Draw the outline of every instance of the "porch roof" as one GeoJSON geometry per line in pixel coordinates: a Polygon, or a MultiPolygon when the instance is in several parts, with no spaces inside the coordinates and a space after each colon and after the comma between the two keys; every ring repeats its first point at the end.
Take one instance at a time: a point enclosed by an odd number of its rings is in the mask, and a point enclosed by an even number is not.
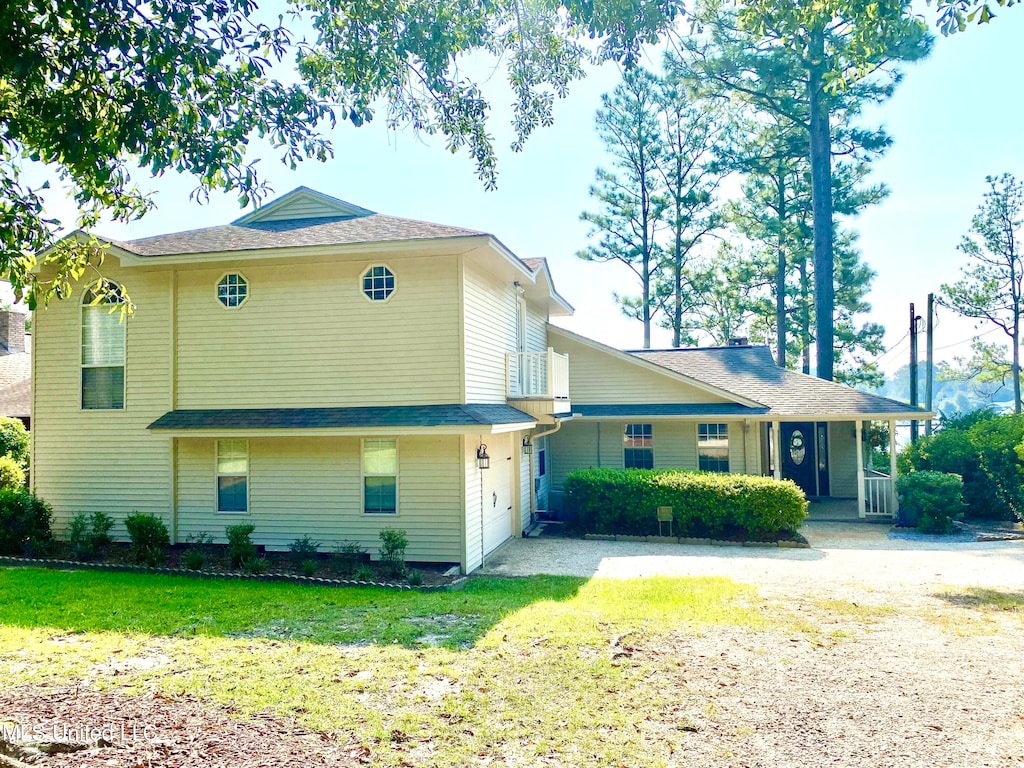
{"type": "Polygon", "coordinates": [[[848,386],[820,379],[778,367],[766,346],[738,346],[703,349],[641,350],[630,352],[639,358],[762,404],[767,408],[767,416],[789,419],[804,417],[819,419],[837,418],[924,419],[932,415],[924,409],[895,400],[861,391],[848,386]]]}
{"type": "Polygon", "coordinates": [[[578,404],[574,403],[572,409],[572,417],[593,418],[691,417],[751,418],[764,416],[770,411],[765,407],[750,407],[735,403],[667,404],[662,403],[652,404],[578,404]]]}
{"type": "Polygon", "coordinates": [[[234,409],[194,409],[170,411],[149,425],[149,430],[184,431],[252,430],[261,431],[332,430],[349,431],[386,429],[399,432],[407,430],[476,431],[481,428],[507,427],[513,425],[535,426],[536,420],[533,416],[505,404],[455,404],[447,405],[234,409]]]}

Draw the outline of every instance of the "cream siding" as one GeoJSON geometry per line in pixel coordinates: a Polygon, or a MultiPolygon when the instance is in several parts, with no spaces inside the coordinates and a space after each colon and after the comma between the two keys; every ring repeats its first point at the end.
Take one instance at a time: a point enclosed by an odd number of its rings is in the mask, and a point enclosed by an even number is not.
{"type": "Polygon", "coordinates": [[[544,437],[535,442],[533,460],[535,483],[535,508],[542,510],[548,509],[549,501],[549,493],[551,486],[551,463],[552,453],[549,446],[549,437],[544,437]],[[544,476],[539,474],[540,470],[539,457],[541,451],[545,451],[546,465],[544,476]]]}
{"type": "Polygon", "coordinates": [[[483,471],[478,468],[476,453],[478,447],[483,440],[483,436],[467,436],[462,437],[463,449],[463,470],[465,494],[464,504],[465,516],[463,522],[464,533],[462,558],[461,562],[464,573],[470,573],[482,565],[482,548],[481,544],[483,497],[483,471]]]}
{"type": "MultiPolygon", "coordinates": [[[[466,403],[493,403],[506,401],[507,385],[506,353],[517,351],[516,289],[513,283],[501,281],[474,263],[465,262],[463,274],[465,381],[466,403]]],[[[526,316],[526,351],[543,351],[547,349],[547,314],[528,301],[524,301],[526,316]]]]}
{"type": "Polygon", "coordinates": [[[536,455],[524,455],[522,449],[522,439],[528,433],[522,432],[515,434],[513,441],[513,459],[518,455],[519,499],[519,510],[518,527],[513,533],[518,535],[529,527],[531,520],[531,513],[536,506],[533,491],[533,477],[532,466],[536,455]]]}
{"type": "Polygon", "coordinates": [[[103,511],[118,521],[113,535],[124,536],[123,518],[135,510],[160,516],[171,526],[171,440],[165,436],[150,434],[145,427],[169,409],[171,396],[167,372],[171,323],[170,304],[170,275],[166,272],[137,273],[120,270],[115,259],[108,259],[102,270],[106,278],[126,282],[138,309],[126,322],[125,409],[81,411],[81,299],[86,285],[80,283],[69,300],[55,301],[34,313],[33,386],[33,451],[32,484],[36,492],[54,507],[54,532],[62,533],[69,519],[79,512],[103,511]]]}
{"type": "Polygon", "coordinates": [[[570,356],[570,399],[575,404],[674,403],[705,403],[730,402],[724,398],[680,380],[669,374],[662,374],[641,362],[631,362],[560,335],[552,334],[550,338],[555,351],[570,356]]]}
{"type": "Polygon", "coordinates": [[[857,446],[854,434],[854,422],[831,422],[828,427],[829,439],[830,492],[832,497],[843,498],[857,498],[857,483],[856,454],[857,446]]]}
{"type": "Polygon", "coordinates": [[[178,528],[182,539],[204,532],[223,542],[225,526],[251,522],[256,528],[253,540],[272,549],[286,549],[292,541],[307,535],[322,542],[322,549],[329,550],[346,541],[357,542],[375,558],[380,546],[379,530],[389,527],[405,530],[409,539],[407,557],[410,561],[457,562],[461,559],[461,527],[460,436],[399,436],[398,515],[365,515],[362,511],[361,439],[340,437],[254,438],[249,440],[249,512],[245,514],[217,513],[216,506],[214,461],[215,439],[179,438],[177,444],[178,528]]]}
{"type": "Polygon", "coordinates": [[[221,268],[180,271],[177,296],[177,408],[295,407],[457,403],[461,400],[457,257],[434,257],[272,266],[245,265],[235,268],[248,282],[249,297],[239,309],[226,310],[216,299],[215,285],[225,270],[221,268]],[[385,263],[396,275],[396,291],[387,302],[370,302],[361,292],[361,275],[371,264],[385,263]]]}

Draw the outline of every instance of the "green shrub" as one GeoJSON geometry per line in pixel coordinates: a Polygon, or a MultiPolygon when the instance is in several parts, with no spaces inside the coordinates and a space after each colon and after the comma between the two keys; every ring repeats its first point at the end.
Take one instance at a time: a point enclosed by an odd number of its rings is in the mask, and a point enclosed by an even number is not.
{"type": "Polygon", "coordinates": [[[933,471],[957,474],[963,479],[963,498],[966,505],[966,517],[978,519],[1024,519],[1024,451],[1018,452],[1017,448],[1024,440],[1024,417],[1011,415],[997,416],[987,410],[943,420],[942,430],[907,447],[900,454],[898,461],[900,474],[925,471],[933,471]]]}
{"type": "Polygon", "coordinates": [[[30,452],[30,433],[19,419],[8,417],[0,417],[0,455],[8,455],[24,470],[28,468],[30,452]]]}
{"type": "Polygon", "coordinates": [[[15,459],[8,455],[2,455],[0,458],[0,489],[14,489],[23,488],[25,484],[25,472],[15,459]]]}
{"type": "Polygon", "coordinates": [[[365,560],[366,552],[358,542],[344,541],[337,546],[335,553],[339,563],[339,569],[345,574],[351,574],[355,572],[361,563],[365,560]]]}
{"type": "Polygon", "coordinates": [[[188,570],[199,571],[206,567],[209,557],[209,549],[212,542],[212,537],[208,534],[203,532],[187,538],[191,545],[185,550],[182,560],[183,564],[188,570]]]}
{"type": "Polygon", "coordinates": [[[794,533],[806,517],[808,504],[803,493],[793,482],[747,475],[671,470],[582,469],[571,472],[565,482],[565,504],[568,511],[575,514],[578,526],[586,533],[634,535],[658,535],[657,510],[658,506],[672,506],[675,535],[705,537],[738,536],[765,538],[784,532],[794,533]]]}
{"type": "Polygon", "coordinates": [[[51,510],[48,504],[26,489],[0,489],[0,555],[34,556],[47,553],[52,546],[53,538],[50,526],[51,510]]]}
{"type": "Polygon", "coordinates": [[[965,508],[963,497],[963,483],[961,478],[955,474],[932,471],[920,471],[899,477],[896,484],[900,501],[899,524],[907,526],[913,526],[925,533],[952,533],[955,529],[953,521],[962,518],[965,508]]]}
{"type": "Polygon", "coordinates": [[[253,556],[253,557],[242,562],[242,567],[246,572],[257,575],[266,573],[268,569],[268,563],[266,559],[262,557],[253,556]]]}
{"type": "Polygon", "coordinates": [[[301,566],[304,561],[311,559],[315,561],[320,546],[320,542],[312,539],[308,535],[301,538],[294,540],[289,546],[292,558],[295,564],[301,566]]]}
{"type": "Polygon", "coordinates": [[[101,511],[95,511],[88,514],[83,512],[78,514],[70,521],[65,534],[65,538],[69,546],[69,552],[71,559],[82,561],[90,560],[103,555],[106,549],[112,542],[109,533],[115,523],[111,516],[101,511]]]}
{"type": "Polygon", "coordinates": [[[149,514],[135,512],[125,518],[125,523],[132,545],[132,556],[135,561],[153,567],[165,564],[170,543],[168,529],[164,523],[159,517],[149,514]]]}
{"type": "Polygon", "coordinates": [[[408,544],[406,532],[400,529],[384,528],[379,533],[379,537],[382,542],[379,552],[380,560],[385,574],[391,577],[401,577],[406,573],[405,554],[408,544]]]}
{"type": "Polygon", "coordinates": [[[239,524],[225,528],[228,541],[228,554],[232,567],[244,567],[247,562],[255,559],[257,550],[250,538],[256,527],[251,524],[239,524]]]}
{"type": "Polygon", "coordinates": [[[301,564],[301,570],[304,576],[311,577],[316,573],[317,567],[317,560],[312,558],[304,560],[301,564]]]}
{"type": "Polygon", "coordinates": [[[364,564],[357,568],[354,576],[355,580],[363,582],[371,582],[375,581],[375,573],[369,565],[364,564]]]}
{"type": "Polygon", "coordinates": [[[407,579],[410,586],[417,587],[422,585],[423,579],[422,573],[414,570],[409,572],[407,579]]]}

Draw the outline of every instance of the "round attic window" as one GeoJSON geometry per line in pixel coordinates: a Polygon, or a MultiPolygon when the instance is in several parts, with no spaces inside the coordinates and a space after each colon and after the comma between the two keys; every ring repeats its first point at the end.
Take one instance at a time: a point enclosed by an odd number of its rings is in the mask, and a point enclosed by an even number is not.
{"type": "Polygon", "coordinates": [[[394,293],[396,284],[395,277],[388,267],[381,265],[371,267],[364,272],[362,278],[362,289],[365,296],[372,301],[385,301],[394,293]]]}
{"type": "Polygon", "coordinates": [[[239,274],[235,273],[227,273],[220,280],[217,287],[217,298],[224,307],[229,308],[236,308],[241,306],[247,298],[248,294],[248,285],[246,279],[239,274]]]}

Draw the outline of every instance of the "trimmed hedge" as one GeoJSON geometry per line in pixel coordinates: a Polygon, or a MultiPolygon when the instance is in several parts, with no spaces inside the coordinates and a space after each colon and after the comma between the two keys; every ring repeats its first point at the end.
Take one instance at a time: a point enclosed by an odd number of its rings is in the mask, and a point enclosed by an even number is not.
{"type": "Polygon", "coordinates": [[[795,533],[806,517],[808,504],[802,490],[791,481],[749,475],[675,470],[625,470],[604,468],[575,470],[569,474],[564,486],[566,509],[576,515],[578,524],[585,533],[629,535],[658,535],[657,506],[673,507],[674,527],[673,534],[678,536],[767,538],[782,533],[795,533]]]}

